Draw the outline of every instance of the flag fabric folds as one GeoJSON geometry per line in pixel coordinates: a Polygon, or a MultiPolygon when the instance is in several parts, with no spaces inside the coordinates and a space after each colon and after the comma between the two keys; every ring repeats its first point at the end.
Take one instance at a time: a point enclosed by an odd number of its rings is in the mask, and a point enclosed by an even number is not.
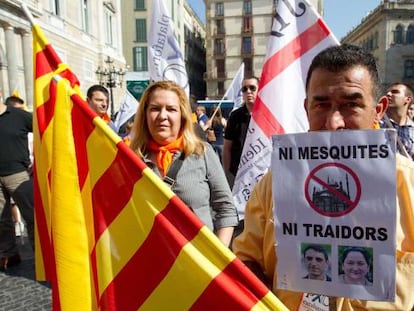
{"type": "Polygon", "coordinates": [[[127,89],[126,93],[122,102],[121,103],[120,108],[117,113],[114,122],[115,129],[118,133],[122,125],[126,123],[129,119],[133,117],[137,110],[139,104],[137,100],[127,89]]]}
{"type": "Polygon", "coordinates": [[[189,86],[187,73],[182,53],[174,32],[174,25],[170,15],[165,5],[165,1],[161,0],[152,0],[152,14],[148,31],[148,44],[149,50],[148,65],[150,78],[155,81],[166,80],[174,81],[185,89],[188,97],[189,93],[189,86]]]}
{"type": "Polygon", "coordinates": [[[303,132],[308,130],[308,123],[304,107],[305,91],[305,82],[308,68],[314,56],[326,47],[339,44],[333,35],[315,10],[307,1],[299,0],[292,1],[277,1],[277,7],[260,80],[258,93],[253,110],[248,132],[243,149],[239,167],[233,189],[233,197],[238,209],[240,218],[244,218],[244,211],[245,205],[253,188],[270,166],[271,152],[272,148],[270,136],[276,134],[303,132]],[[250,154],[256,155],[251,159],[250,154]]]}
{"type": "Polygon", "coordinates": [[[241,93],[242,84],[244,77],[244,63],[242,63],[239,68],[236,74],[224,95],[224,99],[225,98],[232,100],[234,104],[232,110],[234,110],[240,107],[241,107],[242,103],[242,91],[241,93]]]}
{"type": "Polygon", "coordinates": [[[33,36],[35,59],[35,106],[34,111],[35,167],[36,265],[36,277],[41,280],[46,279],[52,283],[53,310],[283,310],[287,310],[277,299],[218,239],[164,183],[153,173],[89,107],[80,93],[78,80],[68,66],[63,64],[36,24],[33,28],[33,36]]]}

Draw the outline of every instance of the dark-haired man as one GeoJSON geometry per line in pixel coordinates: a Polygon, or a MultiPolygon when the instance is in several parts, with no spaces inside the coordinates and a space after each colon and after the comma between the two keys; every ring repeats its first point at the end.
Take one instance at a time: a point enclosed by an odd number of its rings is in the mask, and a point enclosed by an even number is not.
{"type": "Polygon", "coordinates": [[[92,110],[100,117],[116,132],[115,126],[107,112],[109,105],[109,93],[107,89],[103,86],[99,85],[93,85],[88,89],[87,94],[87,101],[92,110]]]}
{"type": "Polygon", "coordinates": [[[248,77],[243,80],[242,85],[243,105],[231,113],[228,119],[224,135],[223,152],[223,166],[230,185],[232,187],[238,168],[251,116],[254,104],[257,96],[259,80],[257,77],[248,77]]]}
{"type": "Polygon", "coordinates": [[[396,128],[401,145],[397,145],[399,152],[410,157],[414,160],[414,121],[408,117],[408,108],[414,100],[413,91],[410,85],[400,82],[395,82],[388,87],[385,93],[389,101],[389,104],[386,113],[388,117],[384,117],[380,125],[384,128],[392,127],[396,128]]]}
{"type": "MultiPolygon", "coordinates": [[[[29,157],[28,138],[28,133],[32,133],[32,114],[22,109],[0,103],[0,193],[0,270],[3,271],[13,265],[20,263],[21,259],[18,252],[15,234],[15,225],[11,213],[11,196],[19,207],[27,226],[30,241],[34,247],[34,208],[33,185],[32,177],[30,168],[31,162],[29,157]]],[[[11,104],[13,98],[7,98],[6,103],[11,104]]]]}
{"type": "Polygon", "coordinates": [[[329,258],[326,250],[320,245],[310,244],[303,250],[304,263],[306,267],[308,274],[303,279],[309,279],[327,281],[332,281],[331,276],[327,275],[327,271],[329,267],[329,258]]]}
{"type": "MultiPolygon", "coordinates": [[[[305,106],[311,131],[331,131],[353,129],[373,129],[377,127],[388,105],[387,96],[381,96],[380,86],[375,58],[361,48],[350,45],[342,45],[328,48],[319,53],[312,61],[307,76],[305,106]]],[[[246,205],[244,231],[234,240],[233,251],[258,277],[268,284],[289,310],[300,310],[302,306],[303,293],[277,289],[277,281],[276,264],[277,260],[272,185],[272,172],[268,172],[256,185],[246,205]]],[[[397,214],[398,214],[396,247],[397,259],[396,267],[387,267],[387,269],[396,269],[396,302],[368,301],[339,297],[335,298],[337,310],[414,310],[414,284],[413,280],[414,272],[414,229],[409,219],[414,219],[414,162],[407,158],[397,154],[397,185],[397,214]]]]}

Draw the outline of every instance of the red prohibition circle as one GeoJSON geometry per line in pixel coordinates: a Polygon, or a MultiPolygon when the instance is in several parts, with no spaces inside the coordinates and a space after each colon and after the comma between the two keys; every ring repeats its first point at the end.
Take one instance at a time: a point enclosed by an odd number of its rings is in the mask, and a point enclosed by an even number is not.
{"type": "MultiPolygon", "coordinates": [[[[339,217],[345,215],[349,213],[356,207],[359,202],[361,195],[361,185],[359,180],[357,176],[350,168],[346,166],[341,163],[324,163],[314,168],[309,174],[305,181],[304,189],[306,199],[311,208],[319,214],[326,216],[333,217],[339,217]],[[342,197],[343,200],[348,202],[349,206],[345,210],[337,212],[332,212],[321,210],[313,201],[310,195],[309,189],[311,180],[316,179],[319,184],[321,182],[317,176],[316,178],[316,172],[327,167],[337,167],[342,169],[346,171],[353,179],[355,183],[356,190],[356,194],[354,200],[349,199],[342,197]]],[[[331,187],[328,191],[333,193],[333,195],[342,195],[331,187]]]]}

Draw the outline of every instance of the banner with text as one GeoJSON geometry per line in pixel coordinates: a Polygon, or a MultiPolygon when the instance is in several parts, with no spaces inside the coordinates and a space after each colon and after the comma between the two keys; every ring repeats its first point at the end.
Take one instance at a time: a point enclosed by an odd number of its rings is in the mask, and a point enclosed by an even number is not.
{"type": "Polygon", "coordinates": [[[189,95],[189,86],[187,73],[182,52],[175,34],[173,21],[167,9],[165,1],[159,0],[152,0],[152,12],[149,29],[148,30],[148,66],[150,78],[155,81],[167,80],[176,82],[185,89],[187,96],[189,95]]]}
{"type": "Polygon", "coordinates": [[[349,297],[367,300],[393,301],[395,296],[395,284],[396,186],[396,132],[392,130],[360,130],[356,131],[319,132],[278,135],[273,136],[273,147],[272,160],[275,228],[277,249],[284,250],[278,252],[278,288],[341,297],[349,297]]]}
{"type": "Polygon", "coordinates": [[[305,82],[308,69],[313,57],[322,50],[330,46],[339,44],[333,35],[315,10],[306,0],[283,0],[278,2],[267,49],[267,53],[260,80],[258,93],[253,110],[251,119],[233,188],[233,197],[241,219],[243,219],[245,205],[255,184],[259,181],[270,165],[271,151],[271,135],[287,133],[306,132],[308,128],[308,123],[303,103],[305,96],[305,82]]]}

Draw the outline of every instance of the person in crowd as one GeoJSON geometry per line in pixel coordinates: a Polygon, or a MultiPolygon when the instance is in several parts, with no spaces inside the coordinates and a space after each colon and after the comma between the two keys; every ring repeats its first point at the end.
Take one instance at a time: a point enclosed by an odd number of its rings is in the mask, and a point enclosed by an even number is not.
{"type": "Polygon", "coordinates": [[[190,101],[191,113],[192,111],[191,117],[193,124],[194,129],[197,136],[204,141],[206,141],[206,134],[199,124],[197,118],[197,112],[196,114],[197,108],[197,99],[195,95],[190,95],[190,101]]]}
{"type": "MultiPolygon", "coordinates": [[[[15,223],[15,228],[16,236],[22,237],[24,234],[24,230],[25,226],[22,220],[20,211],[13,198],[11,198],[11,211],[13,220],[15,223]]],[[[9,106],[17,108],[27,111],[27,107],[24,102],[22,98],[13,95],[6,98],[5,103],[8,107],[9,106]]],[[[29,168],[31,169],[33,162],[33,133],[28,133],[28,140],[29,152],[30,164],[29,168]]]]}
{"type": "MultiPolygon", "coordinates": [[[[213,131],[214,135],[214,141],[210,141],[208,142],[212,145],[220,160],[221,163],[222,161],[223,147],[224,135],[224,131],[226,127],[227,123],[227,120],[223,117],[222,112],[220,107],[213,106],[213,113],[215,112],[214,116],[206,123],[209,125],[208,131],[213,131]]],[[[209,135],[207,135],[208,139],[209,135]]]]}
{"type": "MultiPolygon", "coordinates": [[[[386,96],[381,96],[380,84],[375,59],[373,55],[356,46],[344,45],[330,47],[321,52],[313,59],[308,72],[305,88],[306,92],[305,105],[311,131],[358,129],[375,129],[387,108],[388,100],[386,96]]],[[[233,251],[250,269],[270,287],[289,310],[299,310],[303,293],[277,289],[277,281],[276,264],[278,256],[276,248],[273,208],[272,179],[271,169],[256,185],[246,205],[244,230],[233,242],[233,251]]],[[[414,256],[414,229],[409,219],[414,219],[414,162],[398,154],[396,158],[397,180],[396,186],[397,194],[397,213],[402,216],[397,219],[397,237],[395,242],[397,255],[396,267],[387,267],[396,270],[396,283],[397,289],[395,302],[366,301],[341,297],[335,298],[337,310],[414,310],[413,284],[414,266],[411,261],[414,256]]]]}
{"type": "Polygon", "coordinates": [[[100,85],[92,85],[87,91],[87,101],[92,110],[107,123],[110,127],[112,129],[116,132],[116,128],[113,122],[107,112],[109,105],[109,92],[104,86],[100,85]]]}
{"type": "Polygon", "coordinates": [[[341,262],[341,268],[343,273],[339,274],[339,278],[340,282],[346,284],[373,285],[368,279],[368,273],[370,272],[371,262],[371,257],[368,252],[364,248],[360,247],[347,247],[344,251],[342,255],[341,262]]]}
{"type": "Polygon", "coordinates": [[[328,254],[324,247],[320,245],[314,244],[310,244],[304,249],[303,253],[304,263],[307,270],[307,274],[303,279],[309,279],[327,281],[332,281],[331,276],[327,275],[327,271],[329,267],[329,259],[328,254]]]}
{"type": "Polygon", "coordinates": [[[201,106],[197,106],[196,111],[197,117],[197,121],[203,131],[206,131],[208,127],[208,118],[205,106],[199,105],[201,106]]]}
{"type": "Polygon", "coordinates": [[[125,135],[122,137],[123,143],[124,141],[127,146],[130,146],[130,144],[132,136],[132,129],[134,121],[135,120],[131,118],[126,122],[125,129],[125,135]]]}
{"type": "Polygon", "coordinates": [[[411,102],[408,107],[407,112],[407,116],[410,120],[414,121],[414,102],[411,102]]]}
{"type": "Polygon", "coordinates": [[[243,105],[231,113],[227,121],[227,125],[225,131],[223,146],[223,166],[230,185],[232,188],[235,176],[236,176],[242,152],[243,146],[245,141],[253,107],[257,96],[259,80],[257,77],[248,77],[243,80],[242,85],[243,105]]]}
{"type": "Polygon", "coordinates": [[[204,223],[209,229],[214,230],[221,241],[228,247],[230,242],[234,228],[238,223],[238,215],[232,200],[231,192],[218,158],[210,144],[204,142],[195,134],[188,99],[183,88],[171,81],[159,81],[150,84],[143,94],[136,115],[132,131],[134,135],[131,140],[130,147],[152,170],[171,186],[171,188],[177,195],[204,223]]]}
{"type": "Polygon", "coordinates": [[[400,82],[395,82],[388,87],[385,94],[388,97],[389,103],[386,114],[380,124],[382,128],[393,127],[397,130],[399,139],[402,145],[397,145],[399,151],[404,155],[408,154],[414,160],[414,121],[408,117],[408,108],[413,102],[414,98],[413,90],[410,85],[400,82]]]}
{"type": "MultiPolygon", "coordinates": [[[[228,118],[224,136],[223,147],[222,164],[229,184],[232,189],[237,172],[245,141],[253,107],[258,93],[259,79],[253,76],[254,77],[246,77],[242,82],[242,89],[243,103],[241,107],[233,111],[228,118]]],[[[240,219],[239,225],[235,229],[233,238],[240,234],[244,227],[244,219],[240,219]]]]}
{"type": "MultiPolygon", "coordinates": [[[[3,271],[9,267],[17,264],[21,262],[21,258],[18,251],[15,232],[15,225],[12,217],[11,198],[12,196],[19,209],[25,221],[30,242],[34,248],[34,207],[33,184],[31,169],[31,163],[29,155],[28,133],[32,132],[32,114],[22,109],[9,106],[4,103],[0,103],[0,185],[1,189],[0,194],[0,270],[3,271]]],[[[5,101],[9,103],[10,99],[5,101]]]]}

